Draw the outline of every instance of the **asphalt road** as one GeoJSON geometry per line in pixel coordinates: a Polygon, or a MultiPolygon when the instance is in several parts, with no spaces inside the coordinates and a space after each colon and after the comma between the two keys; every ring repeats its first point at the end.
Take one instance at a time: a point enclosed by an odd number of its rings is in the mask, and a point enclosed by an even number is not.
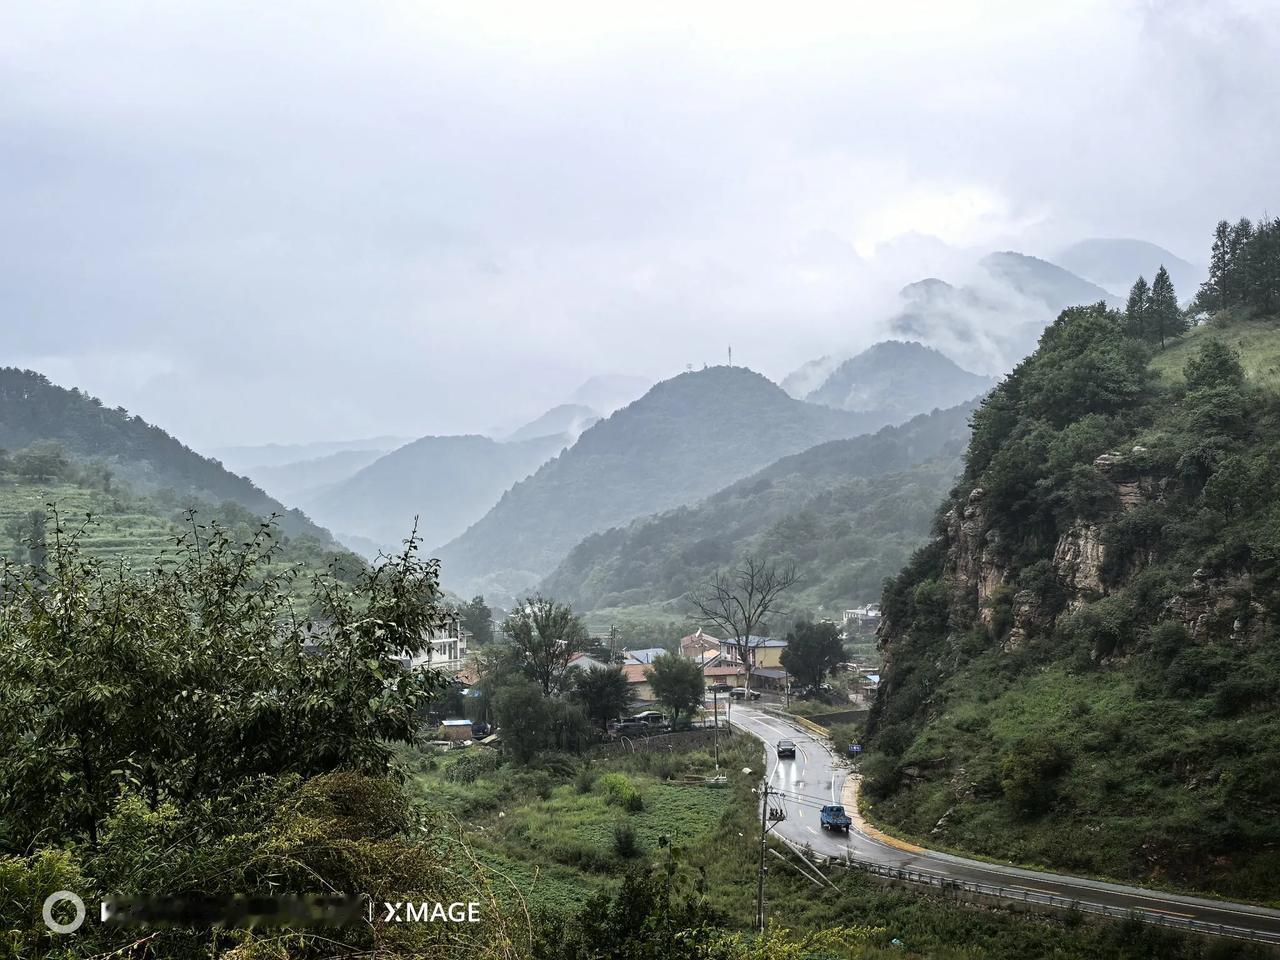
{"type": "Polygon", "coordinates": [[[924,849],[885,836],[855,815],[857,784],[844,763],[833,756],[826,741],[777,716],[752,707],[734,705],[732,723],[767,743],[769,789],[779,791],[787,818],[773,831],[797,846],[809,845],[816,854],[837,859],[850,859],[917,874],[927,882],[958,881],[980,891],[1014,901],[1062,905],[1064,899],[1079,905],[1080,910],[1117,915],[1129,914],[1164,925],[1188,927],[1280,944],[1280,910],[1184,896],[1136,887],[976,861],[924,849]],[[848,836],[820,829],[819,806],[840,802],[856,821],[848,836]],[[778,760],[774,746],[779,739],[790,739],[798,746],[795,759],[778,760]]]}

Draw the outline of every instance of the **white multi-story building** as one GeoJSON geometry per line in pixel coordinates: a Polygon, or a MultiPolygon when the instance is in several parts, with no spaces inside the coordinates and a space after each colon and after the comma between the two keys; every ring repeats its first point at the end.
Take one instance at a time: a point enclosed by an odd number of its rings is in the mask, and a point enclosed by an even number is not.
{"type": "Polygon", "coordinates": [[[408,668],[426,667],[451,674],[461,671],[466,666],[467,652],[468,632],[462,629],[460,618],[455,614],[451,614],[446,622],[441,628],[429,631],[423,638],[425,644],[406,661],[408,668]]]}

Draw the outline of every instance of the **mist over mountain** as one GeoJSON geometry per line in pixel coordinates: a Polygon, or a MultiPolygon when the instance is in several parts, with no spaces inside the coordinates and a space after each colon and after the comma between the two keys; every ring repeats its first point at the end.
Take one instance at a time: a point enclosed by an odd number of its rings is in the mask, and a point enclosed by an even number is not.
{"type": "Polygon", "coordinates": [[[565,403],[557,406],[516,430],[505,439],[509,441],[520,441],[555,435],[566,435],[571,442],[586,429],[599,420],[601,416],[592,408],[581,404],[565,403]]]}
{"type": "Polygon", "coordinates": [[[653,380],[638,376],[621,374],[605,374],[591,377],[576,389],[567,399],[567,403],[587,407],[603,415],[607,415],[639,398],[653,386],[653,380]]]}
{"type": "Polygon", "coordinates": [[[886,341],[875,345],[839,365],[819,386],[805,397],[807,401],[850,411],[880,410],[904,418],[935,409],[943,409],[973,398],[994,386],[996,380],[966,371],[937,350],[916,342],[886,341]]]}
{"type": "Polygon", "coordinates": [[[410,441],[412,437],[390,436],[376,436],[368,438],[347,440],[327,440],[290,444],[272,443],[268,444],[214,447],[209,454],[222,462],[228,469],[248,473],[257,467],[272,467],[315,460],[332,454],[353,451],[366,451],[387,452],[410,441]]]}
{"type": "Polygon", "coordinates": [[[300,502],[312,498],[323,489],[346,479],[384,455],[386,451],[374,449],[345,450],[314,458],[268,466],[262,465],[249,468],[247,472],[251,479],[273,495],[292,502],[300,502]]]}
{"type": "Polygon", "coordinates": [[[869,432],[893,420],[893,415],[877,411],[852,413],[794,400],[768,379],[746,368],[720,366],[683,374],[657,384],[645,396],[587,430],[570,449],[542,466],[532,477],[512,487],[482,519],[440,550],[444,583],[457,590],[509,595],[537,584],[582,537],[646,514],[692,502],[784,456],[825,441],[869,432]]]}
{"type": "Polygon", "coordinates": [[[796,399],[804,399],[821,385],[842,362],[840,357],[828,355],[808,361],[782,379],[779,384],[783,390],[796,399]]]}
{"type": "Polygon", "coordinates": [[[1068,305],[1104,301],[1115,307],[1120,301],[1103,288],[1043,259],[1007,250],[986,255],[958,286],[933,276],[905,286],[899,293],[900,310],[888,321],[888,329],[895,336],[916,340],[943,352],[963,368],[987,375],[1002,375],[1033,350],[1043,329],[1068,305]]]}
{"type": "Polygon", "coordinates": [[[1168,250],[1148,241],[1130,238],[1094,238],[1080,241],[1060,250],[1053,259],[1067,269],[1104,287],[1119,298],[1125,296],[1134,280],[1140,275],[1150,281],[1162,264],[1166,268],[1182,300],[1189,300],[1208,274],[1205,267],[1191,263],[1168,250]]]}
{"type": "Polygon", "coordinates": [[[418,534],[429,548],[456,537],[493,505],[509,486],[528,475],[567,444],[564,435],[545,436],[523,441],[499,442],[480,435],[423,437],[388,453],[346,479],[326,488],[304,503],[353,548],[368,553],[371,542],[384,549],[393,548],[410,534],[416,515],[418,534]]]}

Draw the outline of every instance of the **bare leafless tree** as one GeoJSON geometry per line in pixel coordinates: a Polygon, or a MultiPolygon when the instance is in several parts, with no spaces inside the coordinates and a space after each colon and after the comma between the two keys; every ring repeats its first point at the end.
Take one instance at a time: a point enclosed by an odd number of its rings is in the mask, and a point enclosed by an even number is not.
{"type": "Polygon", "coordinates": [[[747,557],[732,569],[720,570],[686,596],[695,612],[695,618],[726,633],[746,671],[746,687],[750,691],[755,649],[764,638],[756,635],[783,592],[797,583],[799,579],[794,564],[783,565],[758,557],[747,557]]]}

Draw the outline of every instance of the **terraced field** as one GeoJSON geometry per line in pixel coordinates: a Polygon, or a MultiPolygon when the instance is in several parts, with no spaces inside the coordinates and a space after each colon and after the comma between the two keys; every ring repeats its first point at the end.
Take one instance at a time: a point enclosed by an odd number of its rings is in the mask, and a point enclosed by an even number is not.
{"type": "Polygon", "coordinates": [[[14,533],[32,511],[48,511],[54,504],[63,529],[68,532],[83,529],[82,542],[87,553],[104,559],[123,560],[134,566],[149,566],[163,549],[171,546],[178,527],[152,501],[103,491],[71,483],[36,483],[19,481],[11,477],[0,477],[0,553],[11,557],[19,545],[14,533]],[[85,523],[90,515],[94,522],[85,523]]]}

